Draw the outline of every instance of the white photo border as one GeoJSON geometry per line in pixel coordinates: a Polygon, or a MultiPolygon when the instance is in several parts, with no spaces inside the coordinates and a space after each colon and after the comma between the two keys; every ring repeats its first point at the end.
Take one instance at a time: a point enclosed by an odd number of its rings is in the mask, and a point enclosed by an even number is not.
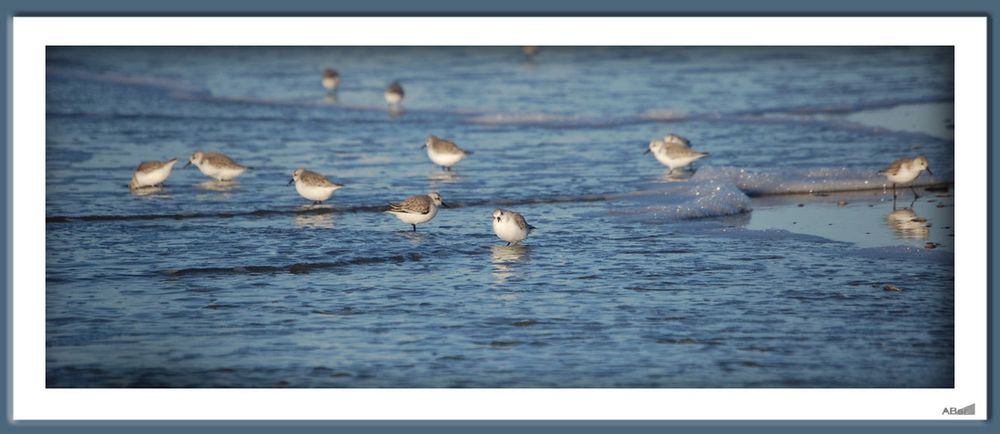
{"type": "Polygon", "coordinates": [[[312,17],[13,17],[13,272],[12,398],[14,420],[554,420],[780,420],[986,420],[987,401],[987,17],[312,17]],[[955,373],[953,389],[305,389],[46,389],[45,371],[45,187],[34,174],[45,172],[45,90],[46,46],[283,46],[322,45],[427,46],[431,45],[650,46],[953,46],[955,55],[955,373]],[[974,402],[980,410],[976,415],[942,415],[943,407],[963,407],[974,402]]]}

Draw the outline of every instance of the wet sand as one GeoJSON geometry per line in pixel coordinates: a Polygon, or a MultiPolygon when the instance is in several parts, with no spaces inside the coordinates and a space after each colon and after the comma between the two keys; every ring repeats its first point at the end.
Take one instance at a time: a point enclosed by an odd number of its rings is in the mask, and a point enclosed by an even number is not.
{"type": "Polygon", "coordinates": [[[929,192],[922,188],[916,188],[920,198],[914,201],[910,189],[900,190],[894,209],[891,192],[871,191],[835,193],[820,195],[785,195],[754,198],[751,202],[753,208],[747,229],[781,229],[796,233],[815,235],[833,240],[854,243],[860,247],[874,247],[903,245],[927,248],[929,243],[934,243],[930,248],[954,251],[954,198],[952,190],[929,192]]]}

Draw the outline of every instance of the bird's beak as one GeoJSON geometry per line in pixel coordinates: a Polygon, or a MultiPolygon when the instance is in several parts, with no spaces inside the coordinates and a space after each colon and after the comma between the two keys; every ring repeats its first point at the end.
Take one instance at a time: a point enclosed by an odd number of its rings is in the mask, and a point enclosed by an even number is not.
{"type": "Polygon", "coordinates": [[[644,150],[643,155],[647,154],[651,152],[651,150],[647,147],[645,151],[644,150]]]}
{"type": "Polygon", "coordinates": [[[933,175],[933,172],[929,169],[931,168],[927,167],[926,170],[929,173],[927,174],[933,175]]]}
{"type": "Polygon", "coordinates": [[[425,148],[427,146],[425,142],[424,144],[421,145],[420,148],[421,149],[425,148]]]}
{"type": "Polygon", "coordinates": [[[450,208],[450,206],[442,201],[441,207],[442,206],[444,208],[450,208]]]}
{"type": "Polygon", "coordinates": [[[288,185],[292,185],[295,181],[293,177],[292,180],[291,178],[287,184],[288,185]]]}
{"type": "Polygon", "coordinates": [[[185,168],[191,165],[191,161],[190,160],[181,168],[185,168]]]}

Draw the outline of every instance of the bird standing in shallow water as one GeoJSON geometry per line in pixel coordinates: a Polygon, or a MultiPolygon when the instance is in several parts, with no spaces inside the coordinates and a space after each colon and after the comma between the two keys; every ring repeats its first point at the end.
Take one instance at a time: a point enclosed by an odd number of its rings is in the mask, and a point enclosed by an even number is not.
{"type": "Polygon", "coordinates": [[[539,46],[522,46],[522,51],[525,56],[525,60],[532,61],[537,55],[539,51],[539,46]]]}
{"type": "Polygon", "coordinates": [[[386,101],[390,106],[390,109],[394,110],[398,110],[401,103],[405,95],[405,93],[401,85],[398,81],[394,81],[388,85],[384,92],[384,97],[386,101]]]}
{"type": "Polygon", "coordinates": [[[886,177],[892,184],[894,204],[897,196],[896,191],[896,184],[908,184],[916,200],[919,196],[913,188],[912,183],[919,175],[922,171],[926,170],[929,174],[934,175],[929,168],[929,162],[927,158],[923,156],[918,156],[912,159],[904,158],[898,159],[893,162],[885,169],[877,173],[886,177]]]}
{"type": "Polygon", "coordinates": [[[131,190],[135,190],[146,187],[161,186],[171,173],[172,168],[176,163],[178,159],[174,158],[166,161],[144,161],[136,168],[128,185],[131,190]]]}
{"type": "Polygon", "coordinates": [[[394,203],[389,205],[384,212],[392,214],[404,223],[411,224],[415,233],[416,225],[427,222],[434,218],[439,207],[448,207],[437,192],[432,192],[426,195],[417,195],[411,196],[399,203],[394,203]]]}
{"type": "Polygon", "coordinates": [[[337,70],[330,68],[326,68],[323,73],[322,82],[323,87],[327,90],[328,93],[334,93],[339,84],[340,78],[339,72],[337,70]]]}
{"type": "Polygon", "coordinates": [[[247,170],[246,166],[238,164],[226,155],[219,153],[196,151],[192,155],[189,161],[184,167],[194,164],[205,175],[220,181],[228,181],[240,175],[247,170]]]}
{"type": "Polygon", "coordinates": [[[466,156],[473,153],[459,147],[454,143],[450,141],[442,139],[433,135],[429,135],[423,147],[427,148],[428,157],[436,164],[442,167],[443,171],[450,171],[452,166],[456,164],[466,156]]]}
{"type": "Polygon", "coordinates": [[[501,209],[495,209],[492,214],[492,224],[495,234],[501,239],[508,242],[507,245],[515,244],[527,238],[528,234],[536,227],[529,225],[521,214],[513,211],[501,209]]]}
{"type": "Polygon", "coordinates": [[[693,162],[709,154],[691,149],[689,140],[674,134],[669,134],[662,140],[654,140],[649,143],[648,148],[645,153],[652,152],[657,160],[669,168],[669,173],[673,173],[675,169],[685,168],[693,162]]]}
{"type": "Polygon", "coordinates": [[[289,182],[290,185],[295,182],[296,191],[303,197],[307,199],[312,200],[314,205],[319,204],[323,201],[328,199],[336,191],[344,186],[330,181],[326,177],[318,173],[306,170],[303,168],[299,168],[292,173],[292,178],[289,182]]]}

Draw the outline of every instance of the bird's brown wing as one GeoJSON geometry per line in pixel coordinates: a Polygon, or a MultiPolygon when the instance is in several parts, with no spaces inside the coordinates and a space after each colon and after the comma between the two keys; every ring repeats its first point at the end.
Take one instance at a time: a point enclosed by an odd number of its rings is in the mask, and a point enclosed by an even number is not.
{"type": "Polygon", "coordinates": [[[164,163],[159,161],[144,161],[136,168],[135,172],[140,173],[147,173],[152,171],[158,169],[163,166],[164,163]]]}
{"type": "Polygon", "coordinates": [[[324,176],[314,172],[309,171],[305,171],[300,175],[300,179],[307,184],[312,185],[327,187],[331,187],[337,185],[329,180],[324,176]]]}
{"type": "Polygon", "coordinates": [[[431,199],[425,195],[415,195],[408,198],[402,202],[389,205],[388,211],[422,214],[427,214],[430,210],[431,199]]]}
{"type": "Polygon", "coordinates": [[[459,153],[464,153],[465,151],[459,147],[454,143],[450,141],[438,138],[432,138],[431,145],[436,151],[454,154],[459,153]]]}
{"type": "Polygon", "coordinates": [[[218,167],[231,168],[247,168],[237,163],[227,156],[223,154],[217,153],[205,153],[203,157],[205,161],[209,162],[213,165],[218,167]]]}
{"type": "Polygon", "coordinates": [[[879,174],[890,175],[894,175],[898,173],[902,166],[908,159],[902,158],[894,161],[886,168],[879,172],[879,174]]]}
{"type": "Polygon", "coordinates": [[[527,230],[529,226],[524,218],[521,214],[517,213],[512,213],[512,217],[515,222],[517,225],[521,230],[527,230]]]}
{"type": "Polygon", "coordinates": [[[692,157],[696,156],[703,155],[703,153],[693,150],[687,146],[678,143],[672,142],[666,142],[665,151],[666,155],[670,158],[681,158],[692,157]]]}

